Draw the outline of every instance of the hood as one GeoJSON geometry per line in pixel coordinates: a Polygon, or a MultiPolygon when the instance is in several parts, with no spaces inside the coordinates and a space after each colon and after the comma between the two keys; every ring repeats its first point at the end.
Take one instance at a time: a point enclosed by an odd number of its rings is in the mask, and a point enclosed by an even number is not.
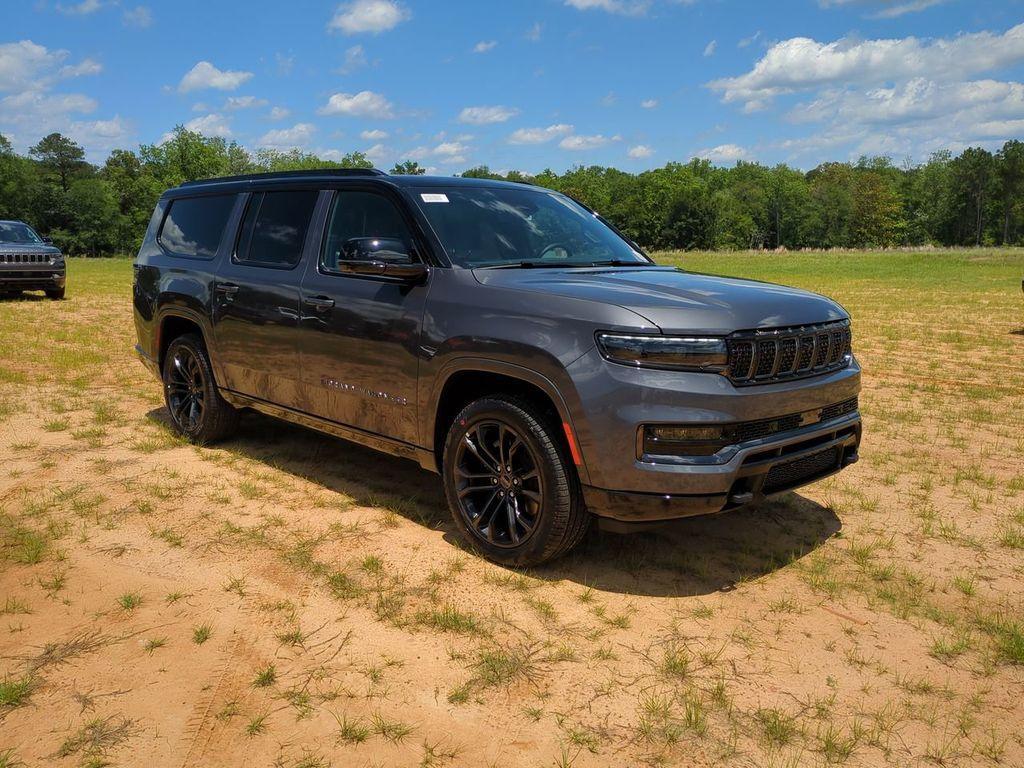
{"type": "Polygon", "coordinates": [[[0,253],[29,254],[37,254],[56,255],[61,253],[58,248],[50,244],[33,244],[11,243],[0,241],[0,253]]]}
{"type": "Polygon", "coordinates": [[[523,269],[479,269],[474,271],[477,281],[488,286],[551,294],[617,305],[639,314],[666,333],[702,333],[722,335],[736,331],[810,324],[848,318],[847,314],[837,303],[820,295],[794,288],[756,281],[685,272],[671,267],[618,267],[586,269],[529,268],[523,269]]]}

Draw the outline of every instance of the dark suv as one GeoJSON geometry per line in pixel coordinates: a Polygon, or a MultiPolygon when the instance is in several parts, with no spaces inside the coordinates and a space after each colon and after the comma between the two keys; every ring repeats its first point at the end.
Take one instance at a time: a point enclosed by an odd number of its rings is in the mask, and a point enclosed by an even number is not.
{"type": "Polygon", "coordinates": [[[241,409],[253,409],[410,459],[441,475],[455,524],[481,553],[503,563],[527,566],[559,556],[579,542],[594,515],[616,528],[730,509],[829,475],[856,461],[861,429],[857,401],[861,372],[851,353],[850,317],[834,301],[779,285],[697,274],[657,265],[598,214],[560,193],[526,185],[473,179],[390,176],[377,171],[340,170],[246,176],[185,184],[162,195],[135,264],[134,303],[140,358],[162,380],[173,425],[193,441],[205,443],[230,435],[241,409]]]}
{"type": "Polygon", "coordinates": [[[49,238],[40,237],[30,226],[22,222],[0,220],[0,294],[14,294],[29,290],[42,290],[50,299],[63,299],[65,295],[66,271],[64,256],[49,238]]]}

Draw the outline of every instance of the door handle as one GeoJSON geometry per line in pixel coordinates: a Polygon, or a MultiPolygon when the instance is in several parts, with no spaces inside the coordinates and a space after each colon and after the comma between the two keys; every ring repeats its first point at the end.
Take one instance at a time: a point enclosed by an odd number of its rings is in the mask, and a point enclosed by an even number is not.
{"type": "Polygon", "coordinates": [[[239,285],[228,283],[219,283],[215,285],[215,292],[225,295],[228,299],[232,297],[239,291],[239,285]]]}
{"type": "Polygon", "coordinates": [[[331,308],[335,305],[335,301],[329,297],[323,296],[313,296],[304,298],[304,303],[315,308],[319,312],[323,312],[331,308]]]}

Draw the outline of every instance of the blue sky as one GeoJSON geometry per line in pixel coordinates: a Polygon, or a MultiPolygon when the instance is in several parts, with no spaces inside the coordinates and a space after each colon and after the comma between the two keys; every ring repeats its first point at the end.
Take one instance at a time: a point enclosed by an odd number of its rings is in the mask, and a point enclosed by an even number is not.
{"type": "Polygon", "coordinates": [[[176,124],[236,140],[249,149],[298,147],[327,157],[364,150],[380,168],[410,157],[442,174],[481,164],[530,172],[596,163],[637,171],[700,155],[725,165],[743,159],[811,167],[824,160],[857,158],[862,153],[920,160],[936,149],[979,144],[994,147],[1024,133],[1024,0],[516,0],[354,0],[350,2],[282,2],[212,0],[141,4],[134,0],[0,0],[0,130],[21,152],[49,131],[62,131],[82,143],[93,161],[102,161],[111,148],[158,142],[176,124]]]}

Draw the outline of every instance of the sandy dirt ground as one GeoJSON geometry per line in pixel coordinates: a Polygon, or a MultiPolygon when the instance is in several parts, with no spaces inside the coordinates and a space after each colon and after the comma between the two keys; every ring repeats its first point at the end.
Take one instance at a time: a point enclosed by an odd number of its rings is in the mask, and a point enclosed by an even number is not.
{"type": "Polygon", "coordinates": [[[246,416],[238,438],[206,449],[183,444],[167,428],[158,385],[131,356],[129,264],[74,264],[68,301],[0,300],[0,766],[503,766],[1024,765],[1024,305],[981,280],[969,306],[908,274],[895,282],[844,284],[842,299],[856,319],[855,347],[865,368],[863,460],[849,471],[762,506],[627,537],[592,531],[578,552],[547,567],[518,573],[486,562],[464,550],[449,520],[437,477],[411,464],[257,415],[246,416]]]}

